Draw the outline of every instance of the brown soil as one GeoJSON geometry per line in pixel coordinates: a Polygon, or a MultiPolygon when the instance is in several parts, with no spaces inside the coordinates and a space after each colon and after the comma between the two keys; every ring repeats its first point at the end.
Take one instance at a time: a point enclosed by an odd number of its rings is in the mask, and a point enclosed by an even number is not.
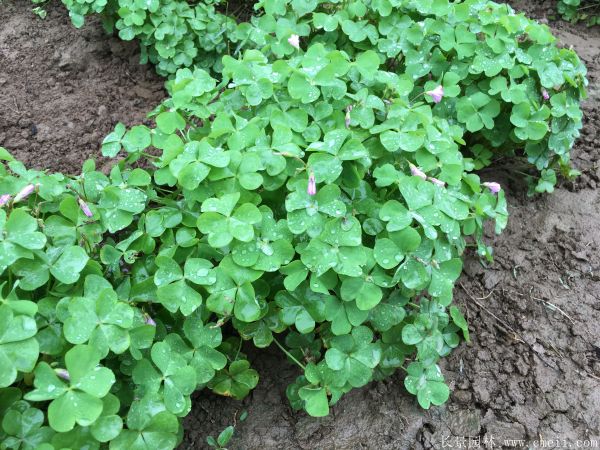
{"type": "MultiPolygon", "coordinates": [[[[469,319],[473,343],[463,345],[441,364],[453,392],[447,405],[424,412],[404,390],[401,374],[346,395],[333,409],[330,417],[317,420],[291,410],[285,396],[285,387],[298,373],[275,349],[249,353],[262,378],[257,388],[243,403],[200,392],[194,397],[194,409],[185,422],[186,434],[182,449],[206,449],[205,436],[217,434],[245,408],[249,413],[247,420],[238,424],[230,449],[421,449],[466,448],[470,436],[472,448],[493,442],[493,448],[577,448],[600,448],[600,231],[600,155],[599,118],[600,30],[551,21],[550,25],[564,45],[573,45],[589,68],[590,96],[585,105],[585,127],[573,153],[574,164],[583,174],[576,182],[563,183],[553,194],[529,200],[520,177],[499,166],[483,174],[487,179],[500,181],[507,190],[511,215],[508,228],[500,237],[489,236],[495,250],[495,263],[486,268],[473,256],[468,257],[455,298],[469,319]]],[[[137,65],[136,47],[105,37],[98,23],[92,21],[82,30],[73,30],[62,7],[52,7],[45,22],[32,15],[25,0],[0,5],[0,143],[33,166],[74,171],[85,158],[98,155],[99,141],[117,121],[140,122],[162,96],[162,82],[148,69],[137,65]]],[[[536,2],[512,2],[540,20],[553,16],[553,2],[536,2]]]]}
{"type": "Polygon", "coordinates": [[[76,30],[71,24],[66,9],[58,0],[47,7],[48,15],[43,21],[31,12],[32,2],[25,0],[0,1],[0,145],[10,150],[18,158],[31,167],[78,173],[84,160],[90,157],[99,159],[101,139],[120,121],[130,125],[142,122],[149,111],[157,105],[164,96],[163,79],[156,75],[152,67],[139,65],[139,51],[136,43],[124,43],[107,35],[96,18],[91,18],[82,29],[76,30]]]}

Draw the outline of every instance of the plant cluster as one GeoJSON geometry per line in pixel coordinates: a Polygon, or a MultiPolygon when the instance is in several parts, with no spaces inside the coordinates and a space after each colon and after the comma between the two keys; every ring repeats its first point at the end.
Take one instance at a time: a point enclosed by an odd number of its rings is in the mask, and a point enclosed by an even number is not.
{"type": "Polygon", "coordinates": [[[105,28],[110,32],[117,31],[120,38],[127,41],[137,39],[141,47],[141,63],[150,62],[155,65],[157,72],[162,75],[172,75],[178,68],[191,66],[207,68],[218,67],[222,55],[229,52],[229,47],[235,38],[231,35],[237,28],[236,21],[226,13],[220,13],[214,8],[219,1],[206,0],[194,3],[180,0],[63,0],[64,5],[68,8],[72,23],[78,28],[84,25],[85,16],[94,13],[101,13],[105,28]]]}
{"type": "MultiPolygon", "coordinates": [[[[271,63],[258,51],[248,50],[241,59],[223,58],[223,81],[219,84],[202,70],[181,69],[169,84],[171,98],[153,112],[156,128],[118,126],[103,142],[105,156],[128,155],[105,176],[87,162],[81,176],[73,179],[28,170],[12,160],[0,178],[1,191],[8,193],[1,211],[3,288],[2,385],[10,396],[8,411],[37,415],[46,406],[49,427],[42,427],[44,439],[57,448],[74,447],[73,440],[91,445],[110,441],[110,448],[172,448],[180,432],[177,419],[189,413],[191,392],[206,387],[222,395],[243,398],[259,379],[241,351],[241,340],[250,340],[260,349],[275,343],[305,372],[287,391],[293,406],[323,416],[343,393],[407,366],[406,386],[425,408],[445,401],[449,393],[436,362],[456,346],[467,325],[457,308],[449,306],[467,240],[477,246],[482,257],[490,253],[482,240],[484,220],[494,219],[499,232],[507,222],[504,192],[482,187],[472,162],[460,153],[462,128],[434,115],[426,102],[411,100],[412,87],[391,71],[378,70],[377,54],[369,50],[353,58],[315,43],[307,54],[271,63]],[[361,123],[346,120],[346,111],[363,108],[361,123]]],[[[15,439],[16,425],[5,419],[6,440],[15,439]]]]}
{"type": "MultiPolygon", "coordinates": [[[[585,94],[586,70],[574,51],[557,47],[548,27],[514,13],[510,6],[481,0],[468,0],[455,5],[446,1],[393,0],[338,2],[279,0],[263,0],[254,5],[259,14],[237,25],[233,19],[216,11],[211,2],[201,2],[193,8],[187,3],[178,0],[143,2],[120,0],[118,6],[98,0],[92,3],[64,0],[77,26],[83,23],[83,15],[93,11],[103,11],[123,39],[138,38],[142,45],[143,59],[153,61],[161,74],[172,74],[180,67],[202,67],[221,73],[222,65],[219,55],[226,54],[239,58],[241,49],[255,48],[272,59],[291,57],[298,50],[300,41],[307,49],[313,43],[320,43],[329,49],[338,49],[353,57],[366,50],[374,51],[387,70],[403,76],[409,84],[418,80],[416,94],[442,85],[446,100],[435,107],[435,115],[459,124],[465,130],[466,152],[475,157],[477,166],[489,165],[490,159],[504,156],[522,156],[538,170],[539,176],[526,174],[531,186],[531,193],[551,191],[556,183],[557,169],[566,177],[574,177],[579,173],[570,167],[570,151],[582,125],[582,115],[579,104],[585,94]]],[[[357,109],[351,116],[357,116],[361,110],[357,109]]]]}
{"type": "Polygon", "coordinates": [[[590,26],[600,24],[600,2],[597,0],[559,0],[557,4],[557,9],[559,13],[564,19],[572,22],[585,21],[590,26]]]}
{"type": "MultiPolygon", "coordinates": [[[[241,49],[213,60],[210,72],[195,66],[194,60],[156,60],[172,77],[167,83],[169,97],[150,114],[154,126],[115,127],[101,145],[104,156],[120,158],[106,175],[88,160],[77,178],[28,170],[3,149],[0,155],[0,250],[0,443],[6,448],[51,448],[171,449],[182,439],[181,419],[191,410],[190,394],[201,388],[241,400],[259,380],[244,352],[244,340],[261,349],[275,344],[301,372],[286,392],[292,406],[319,418],[348,391],[405,370],[404,385],[424,409],[447,401],[449,391],[437,362],[469,335],[466,321],[451,299],[466,248],[473,247],[484,261],[493,257],[483,238],[487,221],[500,233],[507,223],[506,197],[497,182],[482,182],[475,171],[489,165],[495,151],[509,156],[522,152],[543,172],[536,191],[552,191],[557,164],[567,171],[569,150],[581,124],[579,100],[584,94],[585,69],[573,51],[557,48],[547,28],[514,14],[507,6],[473,0],[464,2],[391,0],[336,2],[269,0],[256,5],[263,14],[223,32],[223,45],[214,54],[224,53],[236,41],[241,49]]],[[[136,23],[136,30],[158,39],[153,18],[167,10],[162,5],[136,23]]],[[[210,445],[224,446],[231,437],[228,430],[210,445]]],[[[177,7],[164,16],[178,24],[177,7]]],[[[119,17],[134,9],[120,5],[119,17]]],[[[144,11],[152,2],[134,5],[144,11]]],[[[204,47],[193,41],[201,56],[204,47]]]]}

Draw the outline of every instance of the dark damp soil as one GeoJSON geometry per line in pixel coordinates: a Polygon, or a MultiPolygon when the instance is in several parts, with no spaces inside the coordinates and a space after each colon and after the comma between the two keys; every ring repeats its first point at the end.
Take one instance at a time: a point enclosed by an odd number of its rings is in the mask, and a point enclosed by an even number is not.
{"type": "MultiPolygon", "coordinates": [[[[205,438],[236,422],[236,433],[229,446],[231,450],[310,449],[424,449],[479,448],[600,448],[600,144],[599,123],[600,29],[554,21],[554,2],[515,1],[510,3],[537,19],[548,22],[563,46],[573,46],[588,66],[590,83],[583,132],[573,152],[573,165],[583,173],[575,182],[563,182],[553,194],[533,199],[527,198],[524,183],[507,168],[495,167],[483,174],[487,179],[501,182],[507,191],[511,214],[508,228],[501,236],[489,236],[495,252],[495,263],[484,268],[474,255],[467,256],[464,273],[455,292],[456,303],[465,311],[471,327],[472,344],[463,344],[441,364],[453,392],[447,405],[424,412],[404,390],[401,374],[347,394],[332,410],[330,417],[317,420],[291,410],[284,389],[298,374],[276,349],[248,353],[261,378],[259,385],[243,403],[202,392],[195,395],[193,410],[185,421],[184,449],[207,449],[205,438]],[[237,420],[243,409],[250,413],[244,423],[237,420]]],[[[76,172],[85,158],[98,156],[101,139],[119,120],[127,124],[139,123],[163,96],[162,83],[150,67],[139,66],[137,44],[125,44],[105,35],[98,21],[90,20],[82,30],[74,30],[62,5],[52,5],[44,22],[33,15],[27,0],[0,2],[0,144],[33,167],[76,172]]]]}
{"type": "Polygon", "coordinates": [[[142,122],[148,112],[158,104],[165,94],[163,88],[164,80],[157,75],[152,67],[139,65],[139,52],[137,42],[124,43],[106,34],[96,18],[90,18],[80,31],[72,26],[65,7],[58,1],[53,1],[46,7],[48,14],[45,20],[41,20],[31,12],[32,4],[29,0],[0,0],[0,145],[8,149],[30,167],[78,173],[84,160],[91,157],[99,159],[101,140],[119,121],[131,125],[142,122]]]}

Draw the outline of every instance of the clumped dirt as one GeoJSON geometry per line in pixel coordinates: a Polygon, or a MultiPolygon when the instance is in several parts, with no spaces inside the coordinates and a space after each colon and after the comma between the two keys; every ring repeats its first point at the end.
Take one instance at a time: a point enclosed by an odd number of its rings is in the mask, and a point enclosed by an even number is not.
{"type": "MultiPolygon", "coordinates": [[[[206,435],[213,435],[234,422],[244,408],[250,413],[244,422],[237,422],[236,433],[230,444],[231,450],[308,449],[391,449],[494,448],[600,448],[600,231],[600,148],[599,122],[600,30],[551,20],[549,24],[564,46],[573,46],[587,65],[590,79],[589,98],[584,106],[585,126],[573,154],[574,166],[583,173],[575,182],[563,182],[553,194],[529,199],[521,177],[500,166],[484,172],[485,179],[501,182],[507,191],[511,214],[508,228],[501,236],[489,236],[495,251],[495,262],[484,268],[475,255],[467,255],[464,273],[455,292],[456,302],[467,314],[472,334],[472,345],[463,344],[441,363],[452,390],[451,400],[445,405],[424,412],[404,390],[401,374],[347,394],[333,409],[330,417],[317,420],[291,410],[285,396],[285,387],[298,375],[295,367],[287,363],[277,349],[250,352],[250,358],[262,377],[257,389],[242,403],[202,392],[195,395],[193,412],[186,418],[183,449],[204,449],[206,435]]],[[[161,82],[149,68],[137,66],[136,44],[125,45],[104,35],[99,23],[92,21],[82,30],[73,30],[62,7],[52,7],[45,22],[33,17],[25,0],[0,4],[0,143],[34,166],[76,171],[84,158],[97,155],[102,136],[118,121],[139,122],[162,97],[161,82]]],[[[554,15],[554,1],[528,2],[520,0],[512,5],[545,22],[554,15]]]]}
{"type": "Polygon", "coordinates": [[[42,21],[31,12],[32,4],[29,0],[3,0],[0,6],[0,145],[10,150],[18,158],[31,167],[78,173],[84,160],[92,156],[100,160],[100,144],[104,136],[120,121],[129,125],[143,122],[146,115],[165,95],[163,88],[164,80],[156,75],[152,66],[140,66],[138,45],[134,42],[126,43],[107,35],[96,18],[90,18],[82,29],[76,31],[70,22],[66,9],[58,0],[47,5],[48,16],[42,21]]]}

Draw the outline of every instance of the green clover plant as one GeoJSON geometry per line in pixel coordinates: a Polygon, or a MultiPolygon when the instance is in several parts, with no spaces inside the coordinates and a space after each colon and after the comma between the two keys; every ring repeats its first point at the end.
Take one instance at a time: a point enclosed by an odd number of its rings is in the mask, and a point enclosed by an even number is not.
{"type": "MultiPolygon", "coordinates": [[[[492,250],[484,240],[484,227],[491,221],[497,234],[507,225],[507,201],[499,183],[481,180],[475,171],[489,166],[498,155],[522,158],[540,173],[528,172],[532,192],[552,192],[559,174],[570,175],[569,152],[582,124],[580,102],[585,94],[585,68],[572,50],[558,48],[548,28],[513,12],[508,6],[480,0],[458,2],[407,0],[312,2],[261,0],[247,22],[236,23],[215,0],[190,4],[176,0],[114,0],[87,2],[64,0],[77,27],[90,12],[102,13],[106,27],[116,29],[123,40],[139,39],[144,60],[152,61],[167,80],[168,97],[150,113],[148,123],[128,128],[119,123],[102,143],[103,156],[116,158],[107,174],[86,160],[78,177],[29,170],[0,147],[0,372],[0,447],[44,448],[173,449],[182,441],[182,419],[191,409],[191,394],[200,388],[241,400],[260,382],[244,351],[250,344],[260,349],[274,345],[298,368],[298,378],[285,390],[292,407],[321,418],[349,391],[403,370],[405,387],[423,408],[444,403],[450,394],[438,362],[470,336],[465,318],[451,302],[465,252],[474,251],[482,260],[492,261],[492,250]]],[[[232,427],[208,444],[221,449],[231,439],[232,427]]]]}

